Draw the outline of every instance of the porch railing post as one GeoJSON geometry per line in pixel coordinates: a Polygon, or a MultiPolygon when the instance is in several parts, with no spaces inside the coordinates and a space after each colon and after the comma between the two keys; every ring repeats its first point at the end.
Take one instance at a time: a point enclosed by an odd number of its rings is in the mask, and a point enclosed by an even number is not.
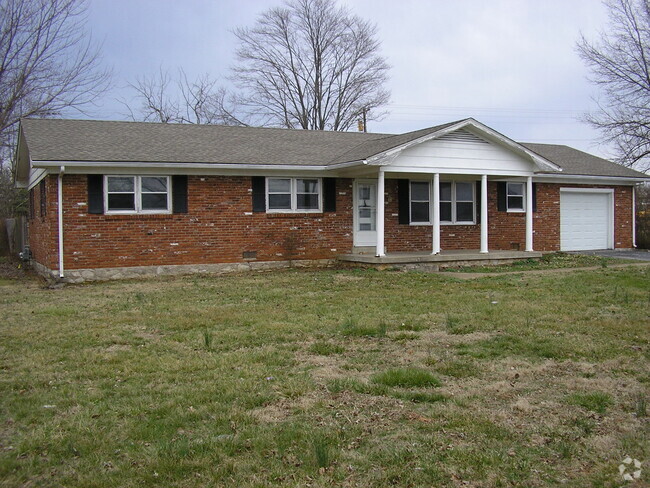
{"type": "Polygon", "coordinates": [[[488,253],[488,184],[487,175],[481,175],[481,217],[480,240],[480,253],[488,253]]]}
{"type": "Polygon", "coordinates": [[[377,200],[376,223],[377,240],[376,245],[376,256],[381,257],[385,256],[385,238],[384,234],[385,192],[385,187],[384,168],[380,166],[379,171],[377,189],[377,200]]]}
{"type": "Polygon", "coordinates": [[[436,172],[433,176],[433,211],[432,234],[432,254],[439,254],[441,251],[440,226],[440,174],[436,172]]]}
{"type": "Polygon", "coordinates": [[[532,176],[527,177],[526,194],[526,215],[525,219],[526,231],[526,236],[525,249],[528,253],[533,251],[533,195],[532,176]]]}

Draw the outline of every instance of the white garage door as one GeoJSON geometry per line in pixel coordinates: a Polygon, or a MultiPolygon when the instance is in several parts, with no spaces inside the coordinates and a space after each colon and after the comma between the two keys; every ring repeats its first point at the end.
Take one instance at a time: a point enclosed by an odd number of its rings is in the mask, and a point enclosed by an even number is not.
{"type": "Polygon", "coordinates": [[[560,230],[561,244],[561,251],[607,249],[612,247],[611,230],[612,230],[611,203],[612,194],[601,192],[583,192],[562,190],[560,198],[560,210],[561,226],[560,230]]]}

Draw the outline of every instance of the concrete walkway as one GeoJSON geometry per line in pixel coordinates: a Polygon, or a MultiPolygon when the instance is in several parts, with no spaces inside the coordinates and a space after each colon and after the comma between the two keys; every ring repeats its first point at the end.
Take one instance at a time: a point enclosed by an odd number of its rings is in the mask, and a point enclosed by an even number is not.
{"type": "Polygon", "coordinates": [[[461,272],[439,272],[436,274],[457,278],[463,280],[475,279],[479,278],[511,275],[518,274],[532,275],[577,272],[581,271],[604,270],[631,267],[643,267],[650,266],[650,261],[645,262],[618,264],[609,264],[605,267],[601,266],[595,266],[575,268],[558,268],[535,270],[526,270],[502,272],[489,272],[483,273],[461,272]]]}
{"type": "Polygon", "coordinates": [[[569,254],[586,255],[603,257],[621,259],[628,259],[644,261],[650,261],[650,251],[642,249],[631,249],[627,250],[608,250],[586,251],[579,251],[569,252],[569,254]]]}

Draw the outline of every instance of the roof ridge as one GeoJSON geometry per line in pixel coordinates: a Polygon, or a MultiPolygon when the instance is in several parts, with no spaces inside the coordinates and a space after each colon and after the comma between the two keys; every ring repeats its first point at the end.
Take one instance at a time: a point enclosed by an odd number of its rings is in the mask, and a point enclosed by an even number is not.
{"type": "Polygon", "coordinates": [[[189,127],[202,127],[211,128],[215,127],[227,129],[245,129],[262,130],[289,131],[325,134],[344,134],[375,135],[383,137],[389,137],[400,134],[392,134],[368,132],[333,130],[310,129],[279,127],[251,126],[245,125],[209,124],[200,124],[171,122],[167,123],[162,122],[150,121],[118,120],[94,119],[63,118],[55,117],[49,118],[45,117],[21,117],[21,123],[25,121],[72,122],[104,123],[165,126],[174,127],[178,126],[189,127]]]}

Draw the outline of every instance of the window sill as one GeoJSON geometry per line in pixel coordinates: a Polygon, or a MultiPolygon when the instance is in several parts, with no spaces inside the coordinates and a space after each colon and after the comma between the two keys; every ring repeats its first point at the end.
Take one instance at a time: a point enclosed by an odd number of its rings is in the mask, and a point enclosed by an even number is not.
{"type": "MultiPolygon", "coordinates": [[[[475,222],[460,222],[456,223],[450,222],[440,222],[441,227],[442,226],[464,226],[477,225],[477,223],[475,222]]],[[[430,226],[434,225],[431,222],[427,223],[413,223],[413,222],[408,225],[413,226],[430,226]]]]}
{"type": "Polygon", "coordinates": [[[125,213],[118,214],[116,213],[106,213],[102,214],[96,214],[111,220],[155,220],[168,219],[174,216],[176,214],[170,213],[151,214],[125,213]]]}
{"type": "Polygon", "coordinates": [[[509,209],[508,208],[507,213],[526,213],[526,210],[524,209],[509,209]]]}
{"type": "Polygon", "coordinates": [[[317,217],[321,217],[325,214],[321,211],[315,212],[266,212],[267,218],[296,218],[317,217]]]}

